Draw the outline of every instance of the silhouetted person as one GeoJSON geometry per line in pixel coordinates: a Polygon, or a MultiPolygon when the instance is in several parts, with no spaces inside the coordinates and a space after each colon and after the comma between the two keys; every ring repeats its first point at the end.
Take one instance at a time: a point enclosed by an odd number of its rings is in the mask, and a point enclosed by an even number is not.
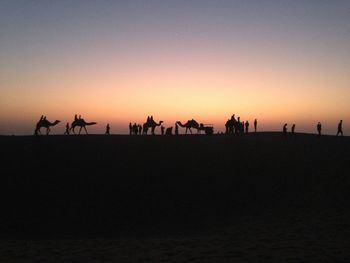
{"type": "Polygon", "coordinates": [[[82,120],[81,115],[79,115],[78,119],[81,120],[82,120]]]}
{"type": "Polygon", "coordinates": [[[77,114],[75,114],[74,119],[74,121],[77,121],[78,119],[77,114]]]}
{"type": "Polygon", "coordinates": [[[45,115],[42,120],[46,120],[45,121],[47,120],[45,115]]]}
{"type": "Polygon", "coordinates": [[[248,133],[249,131],[249,123],[247,120],[245,123],[245,132],[248,133]]]}
{"type": "Polygon", "coordinates": [[[337,137],[340,133],[341,135],[342,136],[343,136],[342,125],[342,121],[341,119],[338,125],[337,137]]]}
{"type": "Polygon", "coordinates": [[[134,123],[133,128],[133,132],[136,136],[138,133],[138,127],[136,123],[134,123]]]}
{"type": "Polygon", "coordinates": [[[322,126],[320,122],[318,122],[317,127],[317,131],[319,136],[321,136],[321,134],[322,126]]]}
{"type": "Polygon", "coordinates": [[[164,130],[165,130],[164,126],[161,126],[161,135],[164,135],[164,130]]]}
{"type": "Polygon", "coordinates": [[[179,135],[179,128],[177,123],[175,123],[175,135],[179,135]]]}
{"type": "Polygon", "coordinates": [[[287,123],[285,123],[283,127],[283,134],[286,135],[287,133],[287,123]]]}
{"type": "Polygon", "coordinates": [[[129,135],[132,135],[133,129],[132,123],[130,121],[129,126],[129,135]]]}
{"type": "Polygon", "coordinates": [[[294,135],[295,135],[295,124],[293,124],[291,128],[291,134],[294,135]]]}
{"type": "Polygon", "coordinates": [[[256,133],[257,131],[257,119],[255,119],[254,122],[254,129],[256,133]]]}
{"type": "Polygon", "coordinates": [[[237,133],[241,132],[241,126],[240,117],[238,117],[237,120],[237,127],[235,129],[235,133],[237,133]]]}
{"type": "Polygon", "coordinates": [[[66,124],[66,129],[64,135],[69,135],[70,133],[69,129],[70,131],[70,129],[68,121],[66,124]]]}
{"type": "Polygon", "coordinates": [[[138,131],[140,136],[142,133],[142,127],[139,123],[138,127],[138,131]]]}
{"type": "Polygon", "coordinates": [[[148,116],[147,119],[147,124],[149,124],[151,119],[150,120],[150,116],[148,116]]]}
{"type": "Polygon", "coordinates": [[[106,130],[105,135],[110,135],[110,127],[109,122],[106,127],[106,130]]]}
{"type": "Polygon", "coordinates": [[[172,135],[172,131],[173,127],[170,127],[166,129],[165,135],[172,135]]]}
{"type": "Polygon", "coordinates": [[[43,120],[44,120],[44,116],[42,114],[39,120],[36,125],[36,129],[35,129],[34,134],[36,137],[39,133],[39,131],[38,127],[43,120]]]}

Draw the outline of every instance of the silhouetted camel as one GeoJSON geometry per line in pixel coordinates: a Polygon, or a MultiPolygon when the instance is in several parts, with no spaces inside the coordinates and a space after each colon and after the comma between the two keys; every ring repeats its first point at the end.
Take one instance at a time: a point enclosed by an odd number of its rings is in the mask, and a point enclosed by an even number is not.
{"type": "Polygon", "coordinates": [[[85,122],[85,120],[83,119],[76,119],[72,122],[70,130],[72,130],[74,134],[76,134],[75,131],[75,127],[79,126],[80,127],[79,134],[78,132],[79,136],[83,127],[86,133],[87,134],[88,134],[87,130],[85,126],[89,126],[97,124],[96,122],[85,122]]]}
{"type": "Polygon", "coordinates": [[[148,118],[147,123],[146,121],[143,125],[143,134],[147,134],[148,133],[148,129],[151,128],[151,134],[154,135],[155,129],[158,126],[162,126],[160,125],[164,122],[162,121],[161,121],[158,123],[157,123],[152,119],[154,118],[148,118]]]}
{"type": "Polygon", "coordinates": [[[41,134],[41,128],[46,128],[46,135],[48,135],[50,131],[50,127],[53,126],[54,126],[61,122],[58,120],[52,123],[50,121],[46,120],[46,116],[45,118],[41,118],[38,122],[35,129],[34,134],[35,135],[41,134]]]}
{"type": "Polygon", "coordinates": [[[197,129],[197,134],[199,131],[199,123],[197,122],[193,119],[192,120],[188,120],[185,124],[183,124],[179,121],[177,121],[177,124],[181,127],[186,128],[185,133],[186,135],[187,133],[188,129],[192,135],[192,130],[191,130],[192,128],[197,129]]]}

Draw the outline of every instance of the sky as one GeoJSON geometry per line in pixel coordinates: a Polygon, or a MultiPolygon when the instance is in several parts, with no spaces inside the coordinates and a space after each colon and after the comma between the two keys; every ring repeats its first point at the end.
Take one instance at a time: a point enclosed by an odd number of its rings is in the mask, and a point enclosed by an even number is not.
{"type": "Polygon", "coordinates": [[[223,131],[226,120],[234,113],[253,124],[254,119],[258,118],[258,129],[262,131],[281,130],[284,123],[288,123],[289,128],[295,123],[297,132],[315,132],[317,121],[322,122],[324,133],[335,134],[339,120],[343,120],[344,133],[350,136],[350,1],[332,0],[292,0],[288,1],[210,0],[114,1],[64,0],[60,1],[0,0],[0,134],[32,134],[36,123],[42,114],[52,121],[58,119],[62,122],[51,130],[53,134],[60,134],[64,132],[66,122],[72,122],[75,113],[87,120],[99,123],[88,128],[91,133],[102,133],[109,122],[113,133],[127,133],[129,122],[144,123],[148,115],[152,115],[156,121],[163,120],[165,127],[173,126],[175,121],[184,121],[194,118],[200,123],[213,124],[215,131],[223,131]]]}

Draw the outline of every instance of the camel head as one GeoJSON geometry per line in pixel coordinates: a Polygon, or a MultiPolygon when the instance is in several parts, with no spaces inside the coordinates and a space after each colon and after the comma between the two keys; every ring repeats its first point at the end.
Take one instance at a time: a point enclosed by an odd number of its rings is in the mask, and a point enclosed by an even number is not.
{"type": "Polygon", "coordinates": [[[96,125],[98,123],[96,122],[84,122],[84,124],[88,126],[92,125],[96,125]]]}
{"type": "Polygon", "coordinates": [[[56,125],[62,121],[58,120],[55,120],[52,124],[52,126],[56,125]]]}

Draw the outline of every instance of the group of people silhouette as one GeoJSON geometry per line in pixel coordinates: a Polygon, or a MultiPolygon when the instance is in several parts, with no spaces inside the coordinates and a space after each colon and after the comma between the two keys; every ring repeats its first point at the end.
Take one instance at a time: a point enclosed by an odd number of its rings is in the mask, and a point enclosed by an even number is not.
{"type": "MultiPolygon", "coordinates": [[[[286,122],[283,127],[283,130],[282,131],[285,136],[287,133],[288,128],[287,127],[288,124],[286,122]]],[[[291,128],[291,135],[295,135],[295,129],[296,125],[294,123],[291,128]]]]}
{"type": "Polygon", "coordinates": [[[147,135],[149,129],[151,129],[152,134],[154,134],[155,130],[155,127],[160,126],[161,131],[161,135],[168,135],[172,133],[172,127],[166,129],[166,131],[165,132],[165,127],[162,125],[163,121],[160,121],[158,125],[155,121],[154,122],[153,116],[148,116],[145,123],[142,125],[135,122],[133,125],[130,121],[129,126],[129,135],[147,135]]]}
{"type": "MultiPolygon", "coordinates": [[[[155,127],[160,126],[161,135],[173,135],[173,126],[167,128],[162,125],[163,121],[155,122],[152,116],[148,116],[146,121],[143,125],[129,122],[129,135],[147,135],[150,128],[151,134],[155,134],[155,127]]],[[[225,131],[226,134],[249,133],[250,124],[248,120],[240,122],[240,116],[236,119],[234,114],[228,119],[225,125],[226,130],[225,131]]],[[[179,127],[186,128],[185,135],[189,129],[191,135],[192,133],[191,128],[197,130],[197,134],[203,131],[208,135],[213,134],[213,126],[206,126],[201,123],[200,124],[193,119],[183,124],[179,121],[175,122],[175,135],[179,135],[179,127]]],[[[66,125],[64,135],[76,134],[75,131],[76,126],[80,127],[79,134],[83,128],[86,134],[88,134],[86,126],[97,124],[96,122],[87,122],[79,115],[75,114],[74,119],[71,125],[67,122],[66,125]]],[[[41,134],[41,128],[46,128],[46,134],[48,135],[50,131],[50,127],[56,125],[61,122],[57,120],[53,122],[48,121],[46,116],[42,115],[36,125],[34,135],[37,135],[41,134]]],[[[336,136],[343,136],[342,120],[339,120],[336,136]]],[[[322,136],[322,126],[321,122],[317,122],[316,128],[318,136],[322,136]]],[[[285,123],[282,128],[282,132],[285,136],[288,132],[287,123],[285,123]]],[[[295,135],[296,124],[292,124],[290,135],[295,135]]],[[[110,135],[110,126],[108,122],[105,131],[105,135],[110,135]]],[[[254,132],[257,132],[257,127],[258,123],[257,119],[254,119],[254,132]]]]}
{"type": "MultiPolygon", "coordinates": [[[[167,128],[162,125],[163,121],[159,121],[159,123],[155,122],[153,118],[153,116],[148,116],[146,122],[141,126],[142,125],[136,123],[132,124],[130,121],[129,126],[129,135],[147,135],[149,129],[151,129],[151,134],[155,134],[155,128],[160,125],[160,129],[161,135],[172,135],[173,133],[173,126],[167,128]]],[[[175,135],[179,135],[179,127],[186,128],[185,133],[186,135],[188,130],[192,135],[192,129],[196,129],[198,134],[200,134],[203,130],[206,135],[210,135],[213,134],[214,130],[212,125],[204,125],[203,123],[199,123],[193,119],[187,121],[187,122],[183,124],[179,121],[175,122],[174,126],[175,128],[175,135]]]]}
{"type": "MultiPolygon", "coordinates": [[[[225,125],[225,133],[228,134],[247,133],[249,133],[249,128],[250,124],[248,120],[244,122],[244,121],[241,122],[239,116],[236,120],[235,115],[236,114],[233,114],[230,119],[228,119],[225,125]]],[[[254,131],[257,132],[257,125],[258,123],[256,118],[254,121],[254,131]]]]}
{"type": "MultiPolygon", "coordinates": [[[[336,136],[343,136],[343,130],[342,125],[343,121],[341,119],[338,124],[338,128],[337,131],[336,136]]],[[[316,126],[317,134],[319,136],[323,135],[322,134],[322,126],[321,122],[318,122],[316,126]]],[[[285,136],[286,135],[288,131],[287,124],[286,122],[283,126],[282,132],[285,136]]],[[[294,123],[291,128],[291,135],[295,135],[295,129],[296,125],[294,123]]]]}
{"type": "Polygon", "coordinates": [[[134,123],[133,125],[130,121],[129,126],[129,135],[141,135],[142,133],[142,126],[139,124],[134,123]]]}

